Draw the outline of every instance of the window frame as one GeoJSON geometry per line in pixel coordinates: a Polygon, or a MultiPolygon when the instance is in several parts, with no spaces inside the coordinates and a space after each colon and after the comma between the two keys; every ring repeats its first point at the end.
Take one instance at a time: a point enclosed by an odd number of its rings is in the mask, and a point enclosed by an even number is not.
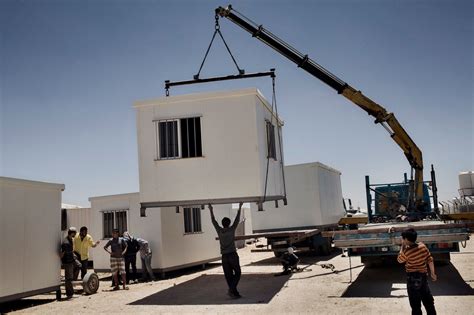
{"type": "MultiPolygon", "coordinates": [[[[193,115],[179,117],[167,118],[161,118],[153,120],[154,125],[155,137],[155,161],[168,160],[184,159],[193,158],[200,158],[204,157],[204,153],[202,137],[202,123],[203,125],[202,115],[197,114],[193,115]],[[181,131],[181,124],[183,119],[199,119],[200,131],[200,136],[201,144],[200,142],[201,152],[200,156],[183,157],[182,147],[183,143],[183,137],[181,131]],[[178,155],[173,157],[161,157],[160,128],[160,123],[165,122],[169,122],[172,121],[177,121],[177,138],[178,155]]],[[[193,137],[196,138],[196,132],[193,137]]],[[[189,153],[189,144],[188,146],[188,155],[189,153]]]]}
{"type": "Polygon", "coordinates": [[[202,221],[201,208],[199,207],[183,207],[183,221],[184,235],[200,234],[204,233],[202,229],[202,221]],[[189,218],[189,222],[187,222],[186,218],[189,218]],[[198,218],[197,220],[195,219],[198,218]]]}
{"type": "Polygon", "coordinates": [[[266,143],[267,153],[267,157],[268,159],[273,158],[276,162],[277,160],[276,140],[275,127],[277,127],[268,120],[265,120],[266,124],[265,125],[266,143]],[[273,139],[272,137],[273,134],[273,139]]]}
{"type": "MultiPolygon", "coordinates": [[[[119,210],[107,210],[101,211],[102,217],[102,239],[108,239],[112,238],[112,233],[113,229],[117,228],[119,229],[119,235],[120,235],[124,234],[122,233],[128,230],[129,222],[129,214],[128,216],[129,209],[123,209],[119,210]],[[105,216],[112,214],[112,226],[110,230],[110,234],[106,234],[106,230],[105,223],[105,216]],[[120,228],[118,225],[118,218],[117,213],[124,214],[126,219],[122,221],[122,225],[120,228]],[[124,231],[120,231],[121,227],[124,231]]],[[[110,224],[108,224],[108,227],[110,227],[110,224]]]]}

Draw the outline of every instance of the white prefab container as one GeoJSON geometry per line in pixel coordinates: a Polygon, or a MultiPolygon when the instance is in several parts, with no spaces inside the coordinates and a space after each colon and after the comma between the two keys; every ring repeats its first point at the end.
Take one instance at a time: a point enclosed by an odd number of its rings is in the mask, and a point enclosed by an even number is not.
{"type": "MultiPolygon", "coordinates": [[[[209,209],[186,210],[181,207],[178,214],[174,208],[156,208],[147,210],[147,217],[140,217],[139,193],[130,193],[128,194],[114,195],[89,198],[91,205],[91,226],[90,233],[96,238],[101,239],[101,243],[94,253],[94,270],[105,271],[110,270],[109,255],[103,249],[110,236],[112,227],[119,228],[120,232],[128,230],[132,236],[146,239],[149,243],[153,252],[152,267],[155,272],[163,273],[167,271],[179,269],[186,267],[203,264],[220,259],[219,243],[216,239],[217,234],[211,222],[209,209]],[[190,216],[184,214],[189,211],[190,216]]],[[[230,217],[233,221],[236,212],[231,205],[215,205],[214,212],[219,223],[224,216],[230,217]]]]}
{"type": "Polygon", "coordinates": [[[59,256],[59,250],[61,239],[61,192],[65,189],[64,185],[9,178],[0,177],[0,299],[0,303],[42,293],[56,291],[60,289],[60,276],[61,264],[59,256]]]}
{"type": "Polygon", "coordinates": [[[71,226],[75,227],[79,230],[81,227],[85,226],[89,229],[90,229],[91,219],[91,208],[75,207],[73,208],[65,207],[63,203],[63,209],[65,209],[67,214],[67,227],[71,227],[71,226]]]}
{"type": "Polygon", "coordinates": [[[257,233],[261,232],[283,230],[308,229],[322,227],[337,224],[340,218],[344,216],[343,201],[340,176],[341,174],[339,171],[318,162],[313,163],[285,166],[285,174],[288,205],[284,207],[275,208],[273,203],[266,204],[263,211],[258,211],[257,207],[252,204],[252,221],[253,231],[257,233]]]}
{"type": "Polygon", "coordinates": [[[284,195],[282,172],[282,156],[280,148],[282,123],[271,110],[271,106],[256,88],[241,90],[165,97],[160,99],[135,103],[137,115],[137,127],[139,162],[140,201],[143,207],[185,206],[210,203],[217,204],[225,204],[241,202],[261,202],[264,195],[266,200],[274,200],[283,199],[284,195]],[[268,172],[267,177],[267,159],[269,155],[268,172]]]}

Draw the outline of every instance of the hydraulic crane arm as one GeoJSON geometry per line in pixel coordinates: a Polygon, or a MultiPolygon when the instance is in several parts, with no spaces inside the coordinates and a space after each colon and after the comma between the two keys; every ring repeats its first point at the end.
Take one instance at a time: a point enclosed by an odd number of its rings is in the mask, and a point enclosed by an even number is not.
{"type": "Polygon", "coordinates": [[[420,205],[423,201],[423,167],[422,152],[417,146],[397,120],[393,113],[389,113],[385,108],[370,99],[324,68],[306,55],[303,54],[273,34],[262,26],[255,23],[236,11],[230,5],[225,8],[219,6],[216,10],[216,16],[224,17],[230,20],[273,49],[292,61],[300,67],[325,83],[331,87],[375,118],[375,123],[379,123],[389,132],[391,137],[402,149],[408,161],[415,173],[415,188],[414,186],[415,203],[420,205]]]}

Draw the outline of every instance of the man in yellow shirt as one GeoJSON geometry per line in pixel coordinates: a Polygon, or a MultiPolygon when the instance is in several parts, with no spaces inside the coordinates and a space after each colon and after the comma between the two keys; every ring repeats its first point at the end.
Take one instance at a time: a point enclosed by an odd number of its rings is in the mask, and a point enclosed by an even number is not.
{"type": "MultiPolygon", "coordinates": [[[[94,242],[93,238],[87,233],[88,231],[87,227],[84,226],[80,228],[80,235],[76,235],[74,239],[74,251],[79,257],[82,266],[81,269],[81,280],[87,272],[88,261],[89,257],[89,247],[95,248],[101,241],[94,242]]],[[[74,274],[74,279],[77,280],[78,276],[78,271],[74,274]]]]}

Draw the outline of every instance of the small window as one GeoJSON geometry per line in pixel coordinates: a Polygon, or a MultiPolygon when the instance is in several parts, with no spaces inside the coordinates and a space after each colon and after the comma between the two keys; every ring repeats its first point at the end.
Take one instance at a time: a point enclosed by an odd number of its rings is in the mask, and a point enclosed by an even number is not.
{"type": "Polygon", "coordinates": [[[197,157],[201,157],[202,155],[201,132],[200,117],[196,117],[192,118],[180,119],[181,131],[181,146],[182,158],[197,157]]]}
{"type": "Polygon", "coordinates": [[[163,159],[175,158],[179,157],[178,144],[178,120],[173,120],[169,121],[159,121],[159,137],[160,151],[159,149],[160,154],[160,158],[163,159]]]}
{"type": "Polygon", "coordinates": [[[114,213],[112,212],[106,212],[108,213],[103,213],[103,238],[111,238],[112,236],[112,231],[114,227],[113,219],[114,215],[114,213]]]}
{"type": "Polygon", "coordinates": [[[268,158],[272,158],[276,160],[276,155],[275,136],[275,127],[272,123],[267,121],[266,124],[267,144],[267,156],[268,158]]]}
{"type": "Polygon", "coordinates": [[[104,239],[112,237],[112,232],[115,227],[119,230],[119,235],[123,235],[123,232],[127,231],[127,211],[110,211],[106,212],[103,212],[103,237],[104,239]]]}
{"type": "Polygon", "coordinates": [[[188,118],[155,121],[157,136],[156,134],[157,144],[157,157],[160,159],[170,159],[183,158],[202,157],[201,121],[200,117],[192,117],[188,118]]]}
{"type": "Polygon", "coordinates": [[[184,224],[185,232],[186,234],[193,233],[198,233],[202,232],[201,221],[201,212],[200,208],[184,208],[184,224]]]}

